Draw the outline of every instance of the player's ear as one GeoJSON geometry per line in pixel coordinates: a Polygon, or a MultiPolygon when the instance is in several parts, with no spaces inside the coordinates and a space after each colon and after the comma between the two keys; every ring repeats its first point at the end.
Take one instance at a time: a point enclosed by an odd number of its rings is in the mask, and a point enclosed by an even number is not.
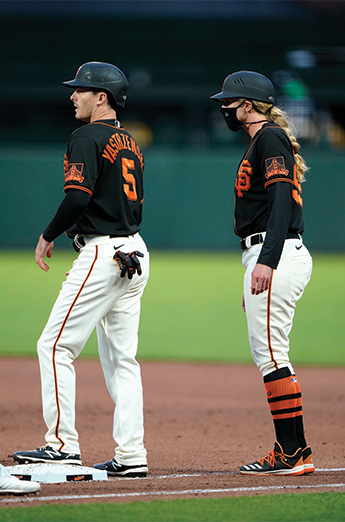
{"type": "Polygon", "coordinates": [[[244,105],[246,112],[250,112],[252,110],[253,106],[252,102],[249,100],[245,100],[244,105]]]}
{"type": "Polygon", "coordinates": [[[96,94],[98,94],[98,103],[101,104],[107,103],[108,99],[108,97],[106,93],[102,91],[100,91],[96,94]]]}

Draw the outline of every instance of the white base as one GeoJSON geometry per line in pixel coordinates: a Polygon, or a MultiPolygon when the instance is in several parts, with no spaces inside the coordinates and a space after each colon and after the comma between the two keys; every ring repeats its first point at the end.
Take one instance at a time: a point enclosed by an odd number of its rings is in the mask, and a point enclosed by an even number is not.
{"type": "Polygon", "coordinates": [[[100,470],[83,466],[52,464],[39,463],[35,464],[29,464],[6,467],[12,475],[20,479],[40,482],[41,483],[55,483],[72,481],[99,480],[108,480],[107,473],[105,470],[100,470]]]}

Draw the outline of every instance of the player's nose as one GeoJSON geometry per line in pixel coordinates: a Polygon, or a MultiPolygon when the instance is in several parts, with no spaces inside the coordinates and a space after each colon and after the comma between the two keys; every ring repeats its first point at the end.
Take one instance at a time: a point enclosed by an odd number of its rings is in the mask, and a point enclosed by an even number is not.
{"type": "Polygon", "coordinates": [[[73,103],[76,99],[76,91],[73,91],[72,96],[71,94],[70,99],[73,103]]]}

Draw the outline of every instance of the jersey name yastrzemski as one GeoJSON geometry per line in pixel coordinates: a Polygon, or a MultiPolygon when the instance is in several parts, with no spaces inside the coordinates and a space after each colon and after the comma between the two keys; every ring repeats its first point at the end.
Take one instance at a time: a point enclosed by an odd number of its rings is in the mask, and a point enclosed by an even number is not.
{"type": "Polygon", "coordinates": [[[75,189],[87,192],[91,197],[89,204],[77,222],[67,231],[67,235],[71,237],[76,234],[126,236],[134,234],[139,231],[142,218],[144,160],[141,150],[131,135],[121,127],[116,127],[113,120],[101,120],[77,129],[72,135],[68,146],[64,164],[65,176],[64,192],[75,189]]]}
{"type": "Polygon", "coordinates": [[[235,232],[239,237],[243,238],[256,233],[267,231],[265,242],[258,262],[269,265],[273,268],[277,266],[287,234],[292,232],[302,234],[304,229],[302,214],[302,208],[301,185],[297,178],[296,166],[291,142],[283,129],[275,124],[267,123],[254,136],[239,166],[235,181],[235,232]]]}

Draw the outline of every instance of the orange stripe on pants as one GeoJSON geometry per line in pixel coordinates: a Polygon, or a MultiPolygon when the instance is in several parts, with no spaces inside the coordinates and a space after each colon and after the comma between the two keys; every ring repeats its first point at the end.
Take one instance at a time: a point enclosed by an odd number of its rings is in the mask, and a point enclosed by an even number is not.
{"type": "Polygon", "coordinates": [[[61,413],[59,401],[58,381],[56,367],[56,362],[55,360],[57,345],[60,338],[64,329],[68,319],[85,285],[91,274],[98,257],[98,246],[96,246],[96,251],[94,260],[88,273],[77,294],[69,309],[63,322],[54,345],[52,355],[52,359],[54,375],[55,389],[55,395],[57,410],[57,418],[55,430],[55,435],[57,439],[61,442],[61,446],[58,448],[61,452],[65,444],[59,436],[59,430],[61,413]]]}

